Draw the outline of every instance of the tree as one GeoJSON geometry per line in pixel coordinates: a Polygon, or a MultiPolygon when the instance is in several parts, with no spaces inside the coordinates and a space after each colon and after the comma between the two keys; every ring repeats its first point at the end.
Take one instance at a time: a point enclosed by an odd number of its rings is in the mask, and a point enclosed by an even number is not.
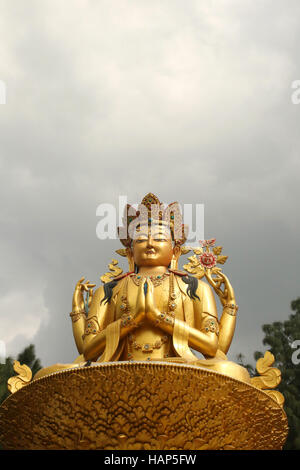
{"type": "MultiPolygon", "coordinates": [[[[279,384],[278,389],[285,397],[285,403],[284,408],[287,415],[289,426],[289,434],[284,448],[287,450],[300,449],[300,365],[295,362],[295,350],[292,346],[293,342],[300,339],[300,298],[291,302],[291,309],[295,312],[290,315],[287,321],[263,325],[262,329],[265,334],[263,344],[269,346],[268,348],[275,357],[274,367],[280,369],[282,377],[281,383],[279,384]]],[[[257,360],[264,355],[262,352],[255,352],[253,357],[257,360]]]]}
{"type": "MultiPolygon", "coordinates": [[[[10,394],[7,387],[7,382],[10,377],[16,375],[13,366],[14,359],[11,357],[7,357],[5,364],[0,364],[0,405],[10,394]]],[[[35,353],[35,348],[33,344],[31,344],[23,350],[18,356],[17,359],[21,365],[25,364],[31,368],[33,377],[36,372],[42,368],[40,360],[36,358],[35,353]]],[[[0,442],[0,450],[4,449],[0,442]]]]}
{"type": "MultiPolygon", "coordinates": [[[[0,364],[0,404],[8,397],[10,393],[7,388],[7,382],[10,377],[16,375],[13,369],[13,358],[7,356],[5,364],[0,364]]],[[[21,365],[25,364],[31,368],[33,376],[36,372],[42,368],[40,360],[36,358],[35,353],[35,348],[33,344],[31,344],[23,350],[18,356],[17,359],[21,365]]]]}

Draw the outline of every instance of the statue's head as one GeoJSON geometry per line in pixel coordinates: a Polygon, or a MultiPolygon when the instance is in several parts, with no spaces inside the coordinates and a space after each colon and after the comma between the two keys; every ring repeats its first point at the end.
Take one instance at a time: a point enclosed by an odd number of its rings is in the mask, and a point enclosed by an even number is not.
{"type": "Polygon", "coordinates": [[[123,244],[127,249],[127,253],[132,269],[133,265],[137,268],[149,266],[169,266],[174,259],[177,266],[177,261],[181,251],[180,246],[185,242],[187,234],[187,227],[182,224],[182,218],[180,208],[178,203],[173,203],[165,208],[154,194],[149,193],[143,199],[137,211],[130,205],[126,206],[123,220],[124,226],[119,229],[119,236],[123,244]]]}
{"type": "Polygon", "coordinates": [[[158,223],[150,226],[146,225],[141,225],[137,231],[136,235],[132,243],[132,253],[135,265],[138,267],[155,266],[164,266],[168,267],[176,253],[178,252],[179,246],[173,243],[170,227],[158,223]]]}

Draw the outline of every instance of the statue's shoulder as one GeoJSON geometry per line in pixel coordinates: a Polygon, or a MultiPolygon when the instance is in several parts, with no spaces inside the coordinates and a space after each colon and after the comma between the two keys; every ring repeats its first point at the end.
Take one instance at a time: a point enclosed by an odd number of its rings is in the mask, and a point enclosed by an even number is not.
{"type": "Polygon", "coordinates": [[[187,292],[188,287],[189,283],[185,282],[183,278],[188,276],[190,277],[194,277],[194,280],[195,278],[197,283],[197,287],[196,291],[197,295],[201,294],[201,299],[203,294],[209,293],[210,289],[210,286],[205,282],[200,280],[195,277],[184,271],[174,270],[170,270],[175,276],[176,279],[179,287],[182,292],[186,294],[187,292]]]}
{"type": "Polygon", "coordinates": [[[100,285],[97,289],[96,288],[93,295],[93,299],[98,299],[96,300],[103,298],[104,294],[104,285],[100,285]]]}
{"type": "Polygon", "coordinates": [[[122,274],[113,278],[109,281],[105,282],[96,289],[95,290],[93,297],[93,302],[97,303],[103,299],[107,294],[107,293],[111,292],[109,296],[111,298],[115,298],[115,297],[120,291],[126,278],[130,273],[122,273],[122,274]],[[107,289],[106,287],[107,284],[107,289]]]}
{"type": "Polygon", "coordinates": [[[168,269],[170,273],[172,273],[177,277],[181,278],[190,275],[185,271],[181,271],[176,269],[172,269],[170,268],[168,269]]]}
{"type": "Polygon", "coordinates": [[[95,292],[95,295],[98,291],[100,296],[101,294],[105,292],[105,284],[115,283],[111,287],[113,292],[113,296],[115,296],[120,290],[126,280],[127,277],[133,273],[130,272],[126,272],[112,278],[107,282],[101,285],[95,292]]]}

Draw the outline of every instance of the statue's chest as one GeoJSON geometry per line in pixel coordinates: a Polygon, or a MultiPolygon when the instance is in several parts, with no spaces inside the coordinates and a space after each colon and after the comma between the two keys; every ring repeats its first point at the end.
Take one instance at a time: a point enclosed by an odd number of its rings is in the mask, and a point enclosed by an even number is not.
{"type": "MultiPolygon", "coordinates": [[[[135,315],[138,302],[139,288],[133,281],[129,280],[128,281],[123,288],[119,293],[116,305],[116,319],[120,318],[124,314],[129,313],[134,316],[135,315]]],[[[169,283],[167,278],[162,284],[155,287],[154,290],[154,306],[163,312],[167,312],[169,307],[170,300],[169,283]]]]}

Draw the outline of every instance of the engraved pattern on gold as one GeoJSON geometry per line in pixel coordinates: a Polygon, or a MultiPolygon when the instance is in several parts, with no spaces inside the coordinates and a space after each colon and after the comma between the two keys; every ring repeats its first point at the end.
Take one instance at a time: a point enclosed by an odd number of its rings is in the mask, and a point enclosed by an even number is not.
{"type": "Polygon", "coordinates": [[[143,352],[148,353],[152,353],[154,349],[159,349],[168,341],[169,337],[165,335],[159,340],[155,341],[155,343],[146,343],[142,344],[137,342],[134,336],[135,335],[130,334],[128,337],[129,346],[130,346],[137,350],[141,350],[143,352]]]}
{"type": "Polygon", "coordinates": [[[239,306],[233,303],[228,303],[230,304],[225,304],[224,307],[223,311],[232,316],[236,316],[239,306]]]}
{"type": "Polygon", "coordinates": [[[87,449],[126,450],[190,450],[221,449],[260,450],[281,449],[285,441],[288,429],[286,415],[278,403],[264,392],[250,385],[212,371],[185,365],[150,362],[113,363],[62,371],[34,381],[7,399],[0,408],[0,441],[5,443],[6,449],[87,449]],[[16,426],[16,415],[22,426],[16,426]]]}
{"type": "Polygon", "coordinates": [[[116,277],[123,273],[123,269],[118,266],[118,260],[114,259],[113,258],[111,262],[108,266],[108,267],[110,271],[101,276],[100,279],[103,283],[109,282],[113,280],[116,277]]]}
{"type": "Polygon", "coordinates": [[[188,232],[188,226],[183,224],[181,210],[177,201],[170,204],[165,208],[164,207],[159,200],[157,196],[152,193],[148,193],[142,200],[138,207],[137,212],[134,207],[127,204],[124,209],[124,215],[122,219],[123,226],[122,235],[126,234],[126,238],[121,238],[120,227],[118,227],[118,234],[123,245],[128,248],[133,243],[128,229],[130,224],[135,221],[136,226],[139,224],[150,224],[154,221],[162,225],[164,225],[170,228],[173,240],[175,231],[176,237],[175,244],[179,246],[183,244],[186,240],[188,232]]]}
{"type": "Polygon", "coordinates": [[[203,331],[216,333],[217,337],[219,334],[219,326],[217,320],[214,318],[206,318],[203,323],[203,325],[201,330],[203,331]]]}
{"type": "MultiPolygon", "coordinates": [[[[152,282],[154,286],[155,287],[161,285],[164,280],[169,276],[169,273],[165,273],[161,275],[151,275],[147,276],[152,282]]],[[[144,278],[144,277],[138,274],[136,275],[132,275],[131,278],[134,283],[138,286],[140,285],[144,278]]]]}
{"type": "Polygon", "coordinates": [[[91,334],[97,334],[97,333],[102,330],[99,327],[99,325],[96,317],[91,317],[93,318],[89,318],[86,322],[86,327],[84,333],[83,338],[88,335],[91,334]]]}
{"type": "Polygon", "coordinates": [[[132,314],[124,313],[121,317],[121,325],[124,326],[139,326],[134,322],[132,314]]]}
{"type": "MultiPolygon", "coordinates": [[[[186,264],[182,267],[188,272],[199,279],[203,278],[207,274],[208,268],[206,268],[201,264],[199,256],[205,253],[210,253],[209,249],[210,247],[208,244],[205,249],[205,250],[201,247],[193,248],[194,255],[188,258],[189,263],[186,264]]],[[[221,255],[223,247],[221,246],[216,246],[212,247],[212,251],[216,258],[216,264],[225,264],[229,256],[221,255]]],[[[210,270],[212,274],[217,274],[220,270],[220,268],[214,267],[210,270]]]]}
{"type": "Polygon", "coordinates": [[[274,399],[283,407],[284,401],[284,396],[280,392],[273,390],[267,390],[277,387],[281,381],[281,374],[280,370],[274,367],[271,367],[275,361],[275,357],[270,351],[266,351],[264,357],[259,359],[256,364],[256,369],[260,376],[255,377],[251,378],[251,384],[256,387],[263,390],[274,399]]]}
{"type": "Polygon", "coordinates": [[[32,372],[30,368],[25,364],[21,365],[19,361],[15,360],[13,364],[13,367],[14,371],[18,373],[19,375],[12,377],[8,379],[7,384],[8,389],[12,394],[26,385],[31,381],[32,377],[32,372]]]}
{"type": "Polygon", "coordinates": [[[83,311],[79,311],[81,312],[71,312],[70,315],[71,318],[73,323],[77,322],[82,316],[85,318],[86,318],[86,313],[83,311]]]}

